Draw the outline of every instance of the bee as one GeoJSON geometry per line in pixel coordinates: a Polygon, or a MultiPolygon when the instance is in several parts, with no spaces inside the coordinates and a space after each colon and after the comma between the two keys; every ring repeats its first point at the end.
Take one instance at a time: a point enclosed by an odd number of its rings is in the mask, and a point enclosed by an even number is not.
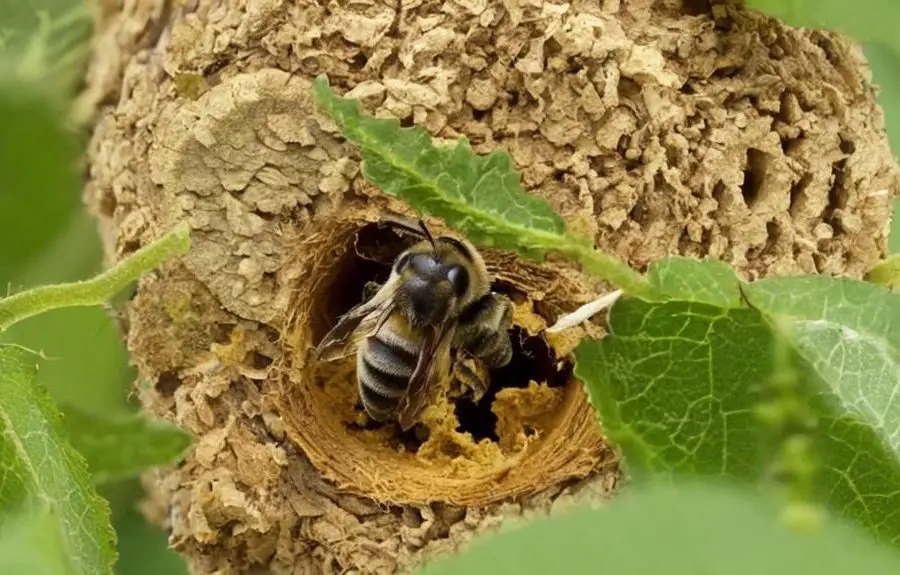
{"type": "MultiPolygon", "coordinates": [[[[425,238],[404,251],[394,260],[389,278],[383,285],[369,283],[364,290],[364,300],[340,317],[316,348],[318,358],[326,362],[356,354],[356,374],[360,401],[370,418],[380,422],[395,418],[405,432],[414,425],[421,410],[432,400],[437,384],[450,375],[461,362],[476,359],[489,369],[504,367],[511,361],[513,353],[509,332],[512,322],[512,305],[509,298],[491,291],[489,274],[482,256],[470,242],[448,236],[433,237],[422,220],[417,224],[391,218],[388,223],[425,238]]],[[[478,398],[486,391],[486,385],[469,368],[466,379],[478,398]]]]}

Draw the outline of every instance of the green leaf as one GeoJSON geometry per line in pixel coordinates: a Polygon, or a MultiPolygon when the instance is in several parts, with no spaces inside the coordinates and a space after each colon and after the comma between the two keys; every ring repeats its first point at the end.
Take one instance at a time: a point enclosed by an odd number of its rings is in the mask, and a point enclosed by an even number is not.
{"type": "Polygon", "coordinates": [[[900,557],[875,544],[853,528],[827,518],[818,532],[806,535],[788,529],[778,519],[773,502],[759,495],[716,484],[690,483],[677,486],[656,485],[644,490],[626,492],[599,508],[581,507],[524,524],[507,523],[500,531],[478,537],[458,554],[441,558],[419,569],[420,575],[492,575],[498,573],[534,574],[557,573],[602,573],[687,575],[710,574],[747,575],[847,574],[890,575],[900,572],[900,557]]]}
{"type": "Polygon", "coordinates": [[[766,279],[743,287],[744,295],[756,308],[724,308],[691,302],[652,303],[631,298],[619,300],[610,313],[610,335],[601,341],[583,341],[576,351],[576,374],[584,383],[611,439],[622,447],[626,461],[636,476],[681,474],[729,477],[745,481],[760,481],[769,466],[762,421],[757,418],[771,384],[782,375],[773,358],[783,325],[796,371],[798,400],[817,425],[810,433],[819,469],[810,479],[813,495],[823,498],[832,510],[858,523],[882,541],[900,543],[900,462],[897,431],[900,427],[900,409],[893,400],[900,381],[898,345],[900,338],[900,297],[879,286],[855,280],[815,277],[766,279]]]}
{"type": "Polygon", "coordinates": [[[546,251],[553,250],[580,261],[587,271],[634,295],[651,295],[650,286],[641,276],[621,260],[593,249],[591,240],[567,232],[564,220],[542,197],[524,192],[509,155],[499,150],[485,156],[475,154],[464,137],[451,147],[435,147],[427,130],[417,126],[403,128],[397,118],[377,118],[360,113],[357,100],[340,98],[333,93],[324,77],[319,77],[314,86],[316,102],[338,126],[346,137],[361,147],[363,176],[386,193],[404,200],[419,213],[443,218],[450,227],[464,234],[474,243],[513,250],[526,257],[540,259],[546,251]]]}
{"type": "Polygon", "coordinates": [[[880,286],[847,278],[811,276],[765,279],[745,286],[744,291],[749,302],[767,314],[790,325],[812,395],[811,402],[820,414],[819,450],[823,461],[821,491],[828,494],[830,503],[886,541],[900,542],[900,436],[900,402],[895,400],[900,388],[900,296],[880,286]]]}
{"type": "Polygon", "coordinates": [[[115,561],[114,534],[110,526],[109,509],[105,501],[98,497],[92,485],[85,461],[65,438],[65,430],[57,408],[43,388],[35,381],[37,370],[37,357],[27,350],[3,344],[0,348],[0,450],[0,510],[8,511],[14,507],[52,504],[59,518],[55,526],[74,573],[93,574],[109,574],[115,561]]]}
{"type": "Polygon", "coordinates": [[[891,445],[900,460],[900,402],[892,401],[900,383],[900,296],[880,286],[848,278],[832,278],[821,276],[807,276],[764,279],[744,286],[744,292],[751,305],[790,324],[795,336],[798,350],[826,383],[848,412],[856,415],[882,431],[886,444],[891,445]]]}
{"type": "Polygon", "coordinates": [[[0,525],[0,573],[9,574],[50,575],[68,575],[73,570],[63,550],[63,544],[57,527],[59,519],[47,506],[37,506],[6,518],[0,525]]]}
{"type": "Polygon", "coordinates": [[[5,17],[0,24],[0,81],[12,78],[34,82],[44,88],[44,93],[57,99],[62,103],[71,98],[84,76],[83,71],[87,58],[92,24],[90,3],[70,0],[31,0],[27,2],[12,0],[0,0],[0,13],[5,17]]]}
{"type": "Polygon", "coordinates": [[[100,482],[134,476],[148,468],[169,465],[181,459],[191,444],[191,436],[180,428],[163,420],[151,419],[139,414],[113,416],[87,412],[73,406],[63,406],[63,414],[71,443],[86,459],[95,481],[100,482]]]}
{"type": "Polygon", "coordinates": [[[633,298],[619,300],[610,311],[610,335],[599,341],[583,340],[576,350],[576,375],[584,384],[610,439],[621,447],[630,472],[639,477],[654,474],[722,475],[737,479],[750,480],[758,478],[763,464],[758,422],[752,410],[761,397],[760,386],[772,373],[773,331],[758,311],[745,308],[726,309],[702,303],[678,301],[653,303],[633,298]]]}
{"type": "Polygon", "coordinates": [[[68,0],[0,0],[0,12],[4,17],[0,27],[0,37],[4,40],[0,44],[6,51],[20,51],[24,49],[32,38],[40,33],[40,28],[43,20],[57,21],[64,18],[77,6],[83,12],[85,3],[68,0]]]}
{"type": "Polygon", "coordinates": [[[566,223],[542,197],[525,193],[520,184],[520,176],[514,169],[507,153],[496,151],[486,156],[479,156],[472,151],[467,140],[463,137],[453,147],[434,147],[429,133],[420,126],[402,128],[397,118],[380,119],[361,114],[357,100],[339,98],[330,89],[325,79],[320,77],[315,86],[316,101],[340,127],[347,138],[361,146],[363,159],[362,169],[365,177],[388,194],[402,198],[420,212],[439,216],[477,243],[517,250],[533,257],[539,257],[542,251],[555,248],[565,241],[566,223]]]}
{"type": "Polygon", "coordinates": [[[685,257],[669,257],[651,264],[647,273],[647,280],[669,299],[700,302],[723,307],[737,307],[741,306],[740,282],[731,267],[719,260],[698,260],[685,257]]]}

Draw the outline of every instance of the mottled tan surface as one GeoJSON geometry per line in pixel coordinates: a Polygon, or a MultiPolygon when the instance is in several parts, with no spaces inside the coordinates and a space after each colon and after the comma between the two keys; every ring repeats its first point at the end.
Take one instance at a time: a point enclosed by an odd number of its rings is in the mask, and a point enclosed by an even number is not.
{"type": "MultiPolygon", "coordinates": [[[[547,198],[575,228],[638,268],[671,253],[728,260],[744,278],[796,273],[844,273],[858,277],[884,250],[897,177],[860,50],[836,35],[791,29],[736,8],[697,0],[625,1],[459,0],[447,2],[130,1],[100,3],[96,44],[83,104],[97,109],[85,196],[104,233],[109,260],[127,254],[182,219],[192,223],[194,247],[187,256],[144,279],[129,314],[128,342],[142,379],[154,385],[141,396],[147,409],[182,425],[198,437],[196,448],[181,465],[147,478],[153,494],[146,512],[167,529],[195,573],[395,572],[452,549],[507,516],[545,512],[579,498],[602,499],[614,489],[619,471],[577,383],[548,387],[542,380],[501,391],[495,403],[497,442],[460,434],[448,401],[460,392],[450,388],[422,417],[431,432],[414,455],[415,438],[400,438],[390,426],[370,431],[356,427],[352,365],[314,369],[308,350],[358,293],[364,252],[387,235],[353,235],[385,209],[404,209],[360,180],[356,153],[312,107],[308,86],[323,71],[337,91],[359,98],[367,111],[420,123],[442,139],[466,135],[478,152],[506,148],[523,174],[526,188],[547,198]]],[[[516,323],[531,334],[605,290],[557,259],[535,267],[500,252],[489,252],[490,269],[516,294],[516,323]]],[[[551,339],[560,356],[571,351],[580,332],[551,339]]],[[[601,325],[588,324],[590,334],[603,334],[601,325]]]]}

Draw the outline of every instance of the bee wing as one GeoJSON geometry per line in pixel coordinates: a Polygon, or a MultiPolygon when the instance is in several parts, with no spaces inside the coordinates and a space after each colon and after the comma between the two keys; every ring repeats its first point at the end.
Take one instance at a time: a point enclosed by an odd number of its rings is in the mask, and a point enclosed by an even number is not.
{"type": "Polygon", "coordinates": [[[429,399],[435,384],[440,377],[449,373],[451,360],[450,355],[451,346],[456,326],[456,322],[448,322],[441,327],[426,331],[426,333],[415,370],[411,376],[409,385],[406,395],[402,398],[398,411],[398,421],[405,432],[414,425],[416,418],[429,399]]]}
{"type": "Polygon", "coordinates": [[[397,281],[388,281],[371,299],[354,307],[342,316],[316,347],[316,356],[323,361],[330,361],[352,355],[360,341],[375,333],[387,319],[394,308],[394,302],[392,297],[397,281]]]}
{"type": "Polygon", "coordinates": [[[383,305],[364,315],[348,318],[345,325],[341,326],[340,333],[336,334],[331,338],[323,340],[317,348],[316,353],[319,360],[328,362],[348,357],[356,353],[359,345],[363,340],[377,332],[390,315],[394,307],[392,303],[387,302],[383,305]]]}

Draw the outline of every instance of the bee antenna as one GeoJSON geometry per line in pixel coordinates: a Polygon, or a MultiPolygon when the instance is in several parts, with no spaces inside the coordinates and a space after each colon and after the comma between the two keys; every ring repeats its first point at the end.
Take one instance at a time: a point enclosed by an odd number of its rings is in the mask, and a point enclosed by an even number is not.
{"type": "Polygon", "coordinates": [[[436,243],[430,231],[423,220],[419,219],[418,221],[419,225],[423,232],[425,236],[434,249],[436,250],[436,243]]]}

